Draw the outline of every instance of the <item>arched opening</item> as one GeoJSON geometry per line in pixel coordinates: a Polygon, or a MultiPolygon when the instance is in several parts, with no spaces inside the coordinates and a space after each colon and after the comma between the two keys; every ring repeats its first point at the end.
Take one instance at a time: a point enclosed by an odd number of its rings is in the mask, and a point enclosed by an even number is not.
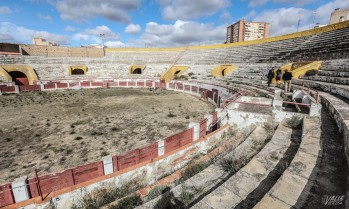
{"type": "Polygon", "coordinates": [[[18,71],[12,71],[7,73],[12,77],[12,81],[14,81],[16,85],[25,85],[25,86],[29,85],[28,77],[22,72],[18,71]]]}
{"type": "Polygon", "coordinates": [[[136,69],[132,71],[132,74],[142,74],[142,69],[140,68],[136,68],[136,69]]]}
{"type": "Polygon", "coordinates": [[[177,70],[174,74],[174,75],[178,75],[181,71],[182,70],[177,70]]]}
{"type": "Polygon", "coordinates": [[[84,70],[80,69],[76,68],[78,69],[73,69],[71,72],[72,75],[84,75],[85,74],[84,70]]]}
{"type": "Polygon", "coordinates": [[[222,71],[222,76],[224,77],[226,74],[226,72],[225,72],[227,68],[224,68],[222,71]]]}

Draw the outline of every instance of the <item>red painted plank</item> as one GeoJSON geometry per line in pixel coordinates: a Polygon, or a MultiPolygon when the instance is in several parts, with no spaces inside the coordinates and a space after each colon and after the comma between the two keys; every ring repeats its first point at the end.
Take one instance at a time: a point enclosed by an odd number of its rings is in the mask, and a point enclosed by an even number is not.
{"type": "Polygon", "coordinates": [[[208,119],[207,118],[205,119],[204,120],[200,122],[200,129],[199,138],[201,138],[205,136],[206,134],[207,127],[207,123],[208,119]]]}
{"type": "Polygon", "coordinates": [[[13,195],[11,188],[11,184],[9,182],[8,184],[2,185],[0,187],[0,207],[2,207],[13,204],[15,203],[13,195]]]}

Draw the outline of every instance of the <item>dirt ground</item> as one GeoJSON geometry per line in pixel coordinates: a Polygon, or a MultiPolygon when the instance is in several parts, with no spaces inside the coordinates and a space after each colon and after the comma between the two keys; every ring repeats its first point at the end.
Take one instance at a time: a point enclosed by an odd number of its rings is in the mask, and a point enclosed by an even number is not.
{"type": "Polygon", "coordinates": [[[38,169],[39,175],[58,171],[101,159],[103,156],[121,154],[179,132],[187,127],[189,122],[202,120],[205,114],[211,114],[214,110],[214,106],[191,95],[168,91],[152,92],[147,89],[90,89],[77,91],[71,90],[64,91],[25,93],[18,95],[4,95],[0,97],[0,157],[1,161],[0,168],[1,176],[0,183],[7,182],[24,175],[33,176],[34,168],[38,169]]]}

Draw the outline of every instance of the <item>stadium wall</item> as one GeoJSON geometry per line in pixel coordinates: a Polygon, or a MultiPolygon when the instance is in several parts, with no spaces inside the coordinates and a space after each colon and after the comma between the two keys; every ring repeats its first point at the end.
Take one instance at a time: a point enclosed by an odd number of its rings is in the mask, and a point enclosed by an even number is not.
{"type": "Polygon", "coordinates": [[[23,55],[35,56],[54,57],[104,57],[104,49],[94,48],[81,47],[75,48],[68,47],[52,46],[47,46],[25,45],[20,45],[21,50],[23,55]]]}

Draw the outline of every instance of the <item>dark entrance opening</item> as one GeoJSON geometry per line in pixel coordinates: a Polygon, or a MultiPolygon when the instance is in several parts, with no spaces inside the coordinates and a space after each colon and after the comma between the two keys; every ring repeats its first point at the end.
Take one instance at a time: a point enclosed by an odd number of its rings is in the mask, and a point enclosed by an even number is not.
{"type": "Polygon", "coordinates": [[[222,76],[225,76],[226,74],[225,70],[226,72],[226,68],[225,67],[222,71],[222,76]]]}
{"type": "Polygon", "coordinates": [[[136,68],[136,69],[132,71],[132,74],[142,74],[142,69],[140,68],[136,68]]]}
{"type": "Polygon", "coordinates": [[[85,74],[84,70],[80,69],[73,69],[71,73],[73,75],[84,75],[85,74]]]}
{"type": "Polygon", "coordinates": [[[176,75],[177,75],[182,71],[179,70],[174,73],[176,75]]]}
{"type": "Polygon", "coordinates": [[[19,71],[12,71],[7,73],[12,77],[12,79],[15,83],[17,85],[23,85],[28,86],[29,84],[29,82],[27,76],[23,73],[19,71]]]}

